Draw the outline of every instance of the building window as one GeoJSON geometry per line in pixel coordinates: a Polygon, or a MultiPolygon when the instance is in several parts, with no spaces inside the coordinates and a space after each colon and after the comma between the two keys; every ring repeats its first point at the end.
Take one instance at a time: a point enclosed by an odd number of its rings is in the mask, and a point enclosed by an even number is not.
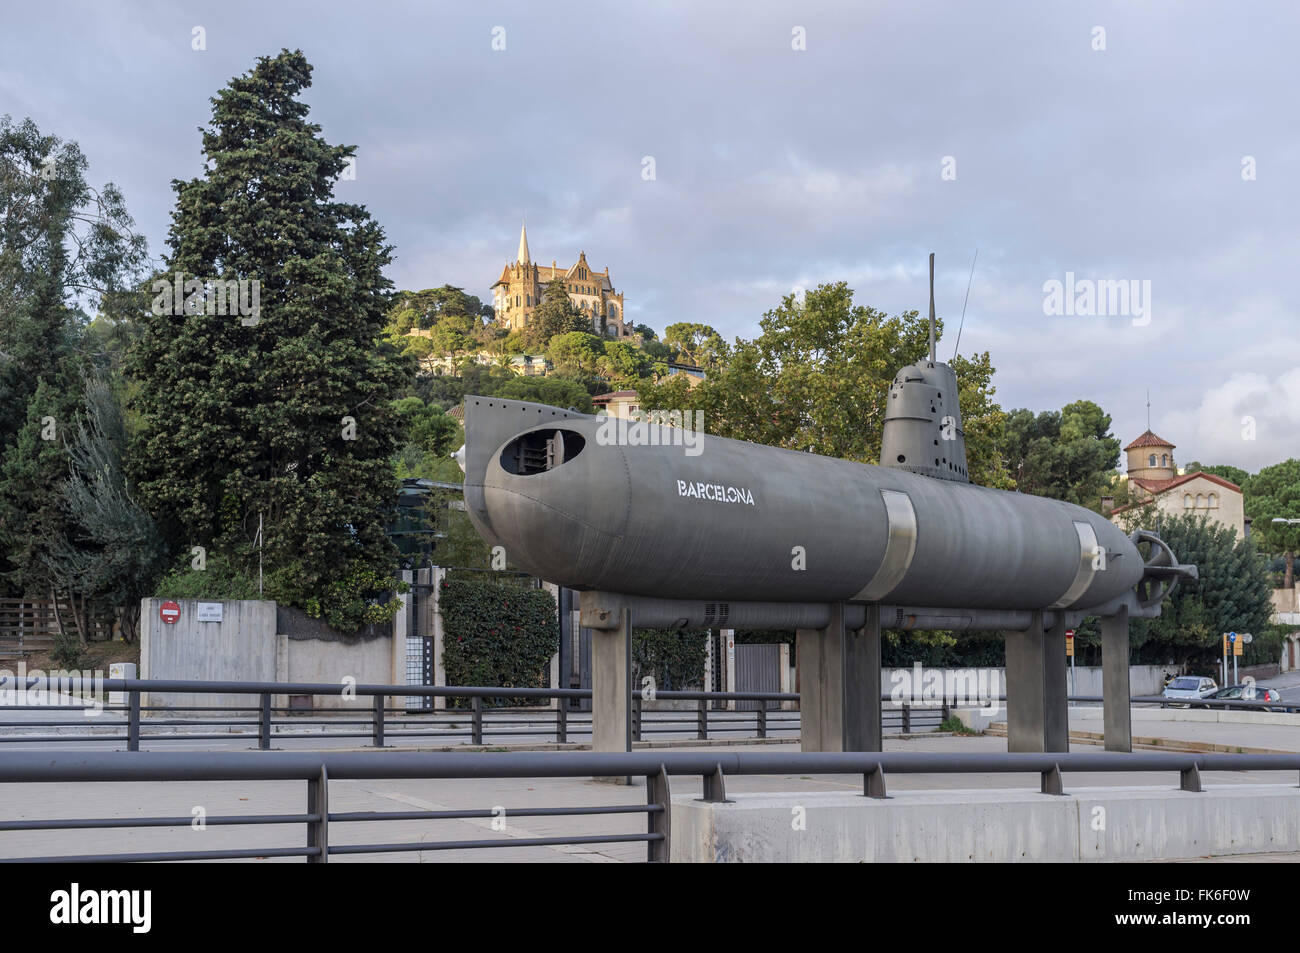
{"type": "Polygon", "coordinates": [[[1169,463],[1168,462],[1169,459],[1167,454],[1161,454],[1161,467],[1168,467],[1169,463]]]}
{"type": "Polygon", "coordinates": [[[1156,455],[1150,453],[1149,458],[1149,467],[1156,467],[1156,455]]]}
{"type": "Polygon", "coordinates": [[[520,306],[520,300],[521,300],[519,295],[515,295],[515,305],[516,307],[520,306]]]}
{"type": "Polygon", "coordinates": [[[1204,508],[1205,504],[1204,497],[1203,495],[1198,493],[1196,496],[1196,508],[1204,508]]]}
{"type": "Polygon", "coordinates": [[[1193,507],[1193,499],[1191,493],[1184,493],[1184,508],[1189,509],[1193,507]]]}
{"type": "Polygon", "coordinates": [[[1210,493],[1208,497],[1208,504],[1209,508],[1218,508],[1218,498],[1216,493],[1210,493]]]}

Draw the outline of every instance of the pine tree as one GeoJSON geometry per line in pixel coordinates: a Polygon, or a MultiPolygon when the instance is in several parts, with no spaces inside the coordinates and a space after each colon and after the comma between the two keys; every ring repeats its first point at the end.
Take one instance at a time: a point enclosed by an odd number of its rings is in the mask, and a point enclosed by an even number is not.
{"type": "Polygon", "coordinates": [[[141,495],[178,551],[201,545],[256,573],[255,540],[261,518],[268,595],[347,629],[391,616],[391,610],[368,604],[367,593],[390,588],[397,557],[383,530],[397,492],[390,460],[398,446],[400,426],[390,401],[401,394],[411,368],[381,339],[391,284],[381,271],[392,259],[383,231],[363,206],[335,201],[333,191],[355,148],[327,144],[299,97],[310,84],[311,68],[301,52],[281,51],[233,80],[213,98],[212,121],[201,137],[207,167],[200,178],[172,183],[177,199],[169,234],[171,255],[153,287],[158,296],[133,347],[129,368],[140,385],[136,406],[144,426],[135,457],[141,495]],[[242,313],[217,297],[218,282],[243,282],[242,313]],[[189,305],[172,294],[179,274],[189,305]]]}

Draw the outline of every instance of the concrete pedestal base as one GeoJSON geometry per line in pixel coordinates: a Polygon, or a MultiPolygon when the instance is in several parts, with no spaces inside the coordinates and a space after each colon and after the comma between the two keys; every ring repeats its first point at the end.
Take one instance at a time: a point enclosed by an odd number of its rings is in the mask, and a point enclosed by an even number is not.
{"type": "Polygon", "coordinates": [[[1300,789],[1293,784],[1234,784],[1194,793],[1165,788],[1095,788],[1070,791],[1067,774],[1065,796],[1054,796],[1020,790],[904,791],[882,800],[851,793],[811,792],[728,795],[729,803],[707,803],[689,796],[673,797],[671,859],[676,862],[864,862],[868,863],[1150,861],[1222,854],[1293,851],[1300,842],[1300,789]]]}
{"type": "Polygon", "coordinates": [[[842,604],[833,608],[830,624],[824,629],[797,629],[797,656],[800,676],[801,744],[802,751],[881,751],[883,741],[879,607],[868,606],[864,628],[850,631],[844,627],[842,604]]]}

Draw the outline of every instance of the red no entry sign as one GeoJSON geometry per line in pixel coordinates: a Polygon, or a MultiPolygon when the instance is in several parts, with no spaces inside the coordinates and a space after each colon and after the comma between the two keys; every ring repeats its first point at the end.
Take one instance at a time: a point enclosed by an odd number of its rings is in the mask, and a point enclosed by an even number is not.
{"type": "Polygon", "coordinates": [[[168,624],[174,624],[179,619],[180,613],[180,607],[175,601],[166,601],[161,606],[159,612],[161,619],[168,624]]]}

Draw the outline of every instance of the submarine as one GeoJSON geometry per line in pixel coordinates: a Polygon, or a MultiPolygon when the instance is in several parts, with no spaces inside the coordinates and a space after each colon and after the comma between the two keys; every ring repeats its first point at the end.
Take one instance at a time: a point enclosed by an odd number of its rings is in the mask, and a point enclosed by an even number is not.
{"type": "Polygon", "coordinates": [[[881,607],[884,627],[964,629],[1024,628],[1035,611],[1048,623],[1075,625],[1086,615],[1158,616],[1161,601],[1182,578],[1195,578],[1197,567],[1179,564],[1170,547],[1149,531],[1127,534],[1098,513],[1063,501],[973,485],[969,478],[955,372],[936,360],[932,255],[929,356],[899,370],[889,388],[879,465],[865,464],[695,432],[686,419],[628,421],[525,401],[468,395],[464,401],[465,444],[455,455],[463,470],[467,515],[488,546],[503,546],[510,563],[540,578],[570,588],[617,595],[643,626],[820,627],[836,605],[848,625],[860,624],[867,606],[881,607]]]}

